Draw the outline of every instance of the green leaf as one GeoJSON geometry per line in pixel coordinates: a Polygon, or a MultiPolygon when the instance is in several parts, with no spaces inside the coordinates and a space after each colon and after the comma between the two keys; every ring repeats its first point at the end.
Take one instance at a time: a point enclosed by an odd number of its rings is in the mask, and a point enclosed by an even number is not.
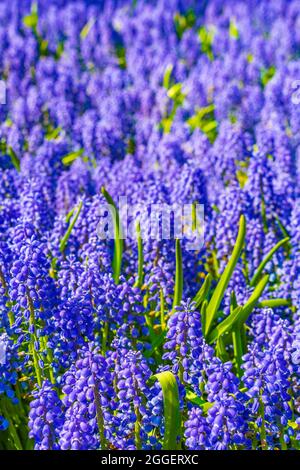
{"type": "Polygon", "coordinates": [[[212,47],[215,33],[215,29],[214,28],[206,29],[204,25],[199,29],[198,34],[198,36],[201,44],[201,48],[202,52],[208,56],[210,60],[214,59],[212,47]]]}
{"type": "Polygon", "coordinates": [[[150,358],[153,354],[164,342],[167,332],[165,329],[163,332],[158,335],[153,339],[153,341],[151,337],[152,344],[151,345],[151,349],[145,351],[144,355],[146,358],[150,358]]]}
{"type": "Polygon", "coordinates": [[[79,150],[72,152],[66,155],[62,158],[62,163],[65,165],[69,165],[79,157],[83,155],[84,151],[84,149],[79,149],[79,150]]]}
{"type": "Polygon", "coordinates": [[[140,222],[138,222],[136,231],[137,233],[138,254],[138,275],[136,285],[137,287],[141,288],[143,284],[144,274],[144,264],[143,245],[143,241],[141,235],[141,233],[140,222]]]}
{"type": "Polygon", "coordinates": [[[167,94],[170,99],[178,101],[176,100],[180,99],[183,96],[182,91],[182,83],[176,83],[170,87],[167,93],[167,94]]]}
{"type": "Polygon", "coordinates": [[[83,203],[81,200],[76,211],[74,216],[70,221],[69,226],[63,238],[61,239],[59,248],[62,253],[64,252],[66,247],[73,228],[74,228],[80,214],[83,204],[83,203]]]}
{"type": "Polygon", "coordinates": [[[276,299],[269,299],[263,300],[256,305],[261,308],[266,308],[266,307],[270,308],[283,307],[290,307],[292,304],[290,299],[278,298],[274,298],[276,299]]]}
{"type": "Polygon", "coordinates": [[[190,126],[192,130],[199,129],[206,134],[210,141],[213,143],[217,135],[218,122],[216,121],[214,113],[215,106],[213,103],[205,107],[200,108],[196,108],[195,114],[190,117],[187,121],[188,125],[190,126]]]}
{"type": "Polygon", "coordinates": [[[243,306],[240,318],[239,320],[240,324],[245,323],[247,320],[252,311],[257,304],[259,299],[261,296],[269,280],[269,275],[265,275],[261,280],[256,287],[245,305],[243,306]]]}
{"type": "Polygon", "coordinates": [[[59,137],[62,130],[62,128],[60,127],[59,127],[52,129],[52,128],[48,130],[47,134],[45,135],[45,139],[48,140],[55,140],[59,137]]]}
{"type": "Polygon", "coordinates": [[[238,306],[233,312],[214,328],[214,329],[207,337],[207,342],[211,344],[224,334],[230,332],[233,328],[236,323],[236,322],[239,317],[242,310],[242,306],[238,306]]]}
{"type": "Polygon", "coordinates": [[[212,280],[212,276],[209,274],[208,273],[201,287],[195,296],[193,300],[195,302],[196,306],[197,309],[205,299],[207,296],[209,292],[212,280]]]}
{"type": "Polygon", "coordinates": [[[204,413],[208,413],[207,412],[214,404],[214,402],[208,402],[204,400],[198,396],[193,392],[191,390],[187,389],[186,391],[186,395],[185,396],[188,401],[201,407],[204,413]]]}
{"type": "Polygon", "coordinates": [[[215,289],[211,299],[207,307],[206,323],[205,336],[207,336],[210,331],[217,312],[223,298],[224,294],[229,282],[235,267],[240,256],[244,243],[246,230],[246,226],[245,217],[242,215],[240,218],[239,230],[235,246],[231,257],[215,289]]]}
{"type": "Polygon", "coordinates": [[[169,371],[166,371],[159,373],[154,376],[159,382],[161,386],[163,393],[164,410],[165,426],[165,430],[163,444],[163,450],[177,450],[179,446],[177,439],[180,435],[181,430],[180,407],[179,399],[179,395],[177,383],[175,376],[169,371]]]}
{"type": "Polygon", "coordinates": [[[173,305],[173,309],[177,306],[179,306],[182,299],[183,289],[183,276],[182,259],[182,255],[180,241],[179,239],[176,239],[175,252],[176,250],[176,264],[175,285],[174,292],[173,305]]]}
{"type": "Polygon", "coordinates": [[[80,33],[80,37],[83,41],[86,38],[94,25],[96,21],[95,18],[91,18],[82,29],[80,33]]]}
{"type": "Polygon", "coordinates": [[[163,87],[168,90],[170,87],[171,81],[171,77],[173,69],[173,65],[172,64],[168,64],[165,71],[163,78],[163,87]]]}
{"type": "Polygon", "coordinates": [[[114,252],[112,265],[113,271],[113,277],[116,284],[118,284],[121,271],[123,253],[123,249],[124,245],[122,237],[122,230],[121,223],[118,210],[112,198],[103,186],[101,191],[107,202],[108,203],[110,212],[113,219],[114,231],[114,252]]]}
{"type": "Polygon", "coordinates": [[[276,70],[275,66],[272,66],[268,68],[262,68],[261,71],[261,83],[263,87],[265,87],[269,81],[273,78],[276,72],[276,70]]]}
{"type": "Polygon", "coordinates": [[[236,40],[239,38],[239,32],[236,24],[234,20],[231,20],[230,23],[229,29],[229,33],[230,37],[236,40]]]}
{"type": "Polygon", "coordinates": [[[271,249],[263,260],[258,267],[250,283],[250,286],[254,287],[257,283],[260,278],[263,271],[266,265],[271,259],[275,253],[278,249],[289,241],[289,237],[286,237],[280,241],[271,249]]]}
{"type": "Polygon", "coordinates": [[[228,317],[216,326],[212,332],[207,336],[207,342],[211,344],[212,343],[226,333],[228,333],[237,328],[241,329],[243,325],[247,320],[254,308],[257,304],[259,299],[263,292],[267,284],[269,279],[267,274],[260,282],[255,289],[244,306],[240,306],[236,307],[228,317]]]}
{"type": "Polygon", "coordinates": [[[183,35],[186,30],[193,27],[196,21],[196,19],[195,12],[191,9],[190,9],[183,15],[177,12],[174,16],[174,20],[176,32],[179,39],[181,39],[183,35]]]}
{"type": "Polygon", "coordinates": [[[7,151],[13,165],[18,172],[20,172],[20,161],[16,154],[12,148],[13,147],[8,147],[7,151]]]}
{"type": "Polygon", "coordinates": [[[35,2],[32,6],[31,13],[23,17],[23,24],[27,27],[35,31],[37,30],[38,22],[38,14],[37,3],[35,2]]]}
{"type": "Polygon", "coordinates": [[[232,290],[230,297],[230,313],[232,313],[238,306],[238,305],[235,292],[233,291],[232,290]]]}
{"type": "Polygon", "coordinates": [[[208,302],[207,300],[204,300],[202,304],[200,313],[201,315],[202,331],[203,335],[204,335],[206,327],[206,313],[208,302]]]}

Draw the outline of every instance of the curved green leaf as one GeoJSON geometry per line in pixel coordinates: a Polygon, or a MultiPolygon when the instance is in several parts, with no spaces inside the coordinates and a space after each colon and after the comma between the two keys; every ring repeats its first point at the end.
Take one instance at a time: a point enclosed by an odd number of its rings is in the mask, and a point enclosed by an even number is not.
{"type": "Polygon", "coordinates": [[[123,254],[123,246],[122,231],[120,219],[118,210],[112,198],[103,186],[101,191],[107,202],[113,219],[114,231],[114,252],[112,265],[113,271],[113,277],[116,284],[118,284],[121,271],[122,260],[123,254]]]}
{"type": "Polygon", "coordinates": [[[280,241],[271,249],[263,260],[258,267],[250,283],[250,286],[254,287],[257,283],[266,265],[271,259],[277,250],[282,246],[289,241],[289,237],[286,237],[280,241]]]}
{"type": "Polygon", "coordinates": [[[202,332],[204,336],[204,334],[206,326],[206,312],[208,303],[207,300],[205,300],[202,302],[200,314],[201,314],[202,332]]]}
{"type": "Polygon", "coordinates": [[[239,230],[235,246],[230,259],[223,273],[222,274],[217,286],[208,305],[206,313],[206,322],[205,335],[208,335],[210,331],[217,312],[233,272],[242,250],[245,238],[246,226],[245,218],[243,215],[240,217],[239,230]]]}
{"type": "Polygon", "coordinates": [[[195,302],[196,306],[197,309],[205,299],[207,296],[210,289],[211,284],[212,280],[212,276],[209,274],[207,274],[203,283],[199,290],[195,296],[193,300],[195,302]]]}
{"type": "Polygon", "coordinates": [[[69,224],[69,226],[63,238],[61,239],[59,248],[62,253],[64,252],[68,241],[72,231],[80,214],[83,204],[83,203],[81,200],[76,211],[74,216],[71,220],[69,224]]]}
{"type": "Polygon", "coordinates": [[[153,376],[159,381],[163,392],[165,427],[164,439],[163,444],[163,450],[176,450],[179,448],[178,439],[181,429],[180,408],[178,387],[176,379],[174,375],[169,371],[164,371],[153,376]]]}
{"type": "Polygon", "coordinates": [[[81,149],[77,150],[68,154],[63,157],[62,158],[62,163],[65,165],[70,165],[78,158],[83,155],[84,151],[84,149],[81,149]]]}
{"type": "Polygon", "coordinates": [[[182,257],[182,253],[181,249],[180,240],[176,238],[176,244],[175,248],[176,254],[176,264],[175,285],[174,292],[173,305],[173,309],[177,306],[179,306],[182,299],[183,289],[183,278],[182,257]]]}
{"type": "Polygon", "coordinates": [[[233,328],[236,323],[236,322],[239,317],[242,310],[242,306],[238,306],[228,317],[216,326],[213,330],[207,337],[207,342],[211,344],[224,334],[230,332],[233,328]]]}
{"type": "Polygon", "coordinates": [[[241,324],[246,322],[249,316],[254,308],[257,304],[259,299],[263,292],[269,280],[269,275],[265,275],[261,280],[256,287],[245,305],[243,306],[239,321],[240,323],[241,324]]]}
{"type": "Polygon", "coordinates": [[[138,222],[136,230],[137,235],[138,253],[138,273],[136,285],[137,287],[141,288],[143,284],[144,274],[144,264],[143,245],[143,241],[141,236],[141,232],[140,223],[138,222]]]}
{"type": "Polygon", "coordinates": [[[10,158],[13,165],[18,172],[20,172],[20,160],[16,154],[11,146],[9,146],[7,150],[7,152],[10,158]]]}
{"type": "Polygon", "coordinates": [[[257,304],[258,307],[262,308],[269,307],[267,308],[286,307],[290,307],[292,304],[290,299],[278,298],[274,298],[276,299],[269,299],[263,300],[257,304]]]}

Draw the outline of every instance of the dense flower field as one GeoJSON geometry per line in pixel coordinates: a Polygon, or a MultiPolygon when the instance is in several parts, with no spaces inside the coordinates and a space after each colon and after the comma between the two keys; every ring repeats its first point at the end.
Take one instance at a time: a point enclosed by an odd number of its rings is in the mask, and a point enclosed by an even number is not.
{"type": "Polygon", "coordinates": [[[298,0],[174,0],[38,1],[0,1],[0,80],[3,94],[0,115],[0,449],[114,449],[271,450],[300,449],[300,6],[298,0]],[[176,204],[204,205],[204,243],[191,251],[186,245],[196,226],[180,238],[142,237],[142,221],[137,222],[135,237],[121,239],[122,219],[118,201],[125,196],[129,205],[176,204]],[[113,240],[100,237],[97,229],[104,216],[99,209],[107,203],[116,209],[113,240]]]}

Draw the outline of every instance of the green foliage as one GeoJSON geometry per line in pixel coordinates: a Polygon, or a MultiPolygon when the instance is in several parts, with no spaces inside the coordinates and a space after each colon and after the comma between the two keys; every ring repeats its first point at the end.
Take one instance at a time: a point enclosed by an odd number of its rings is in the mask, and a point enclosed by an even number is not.
{"type": "Polygon", "coordinates": [[[176,249],[175,247],[176,255],[176,265],[175,284],[173,302],[173,309],[177,306],[179,306],[182,299],[183,289],[183,276],[182,257],[182,253],[181,249],[180,240],[176,238],[176,249]]]}
{"type": "Polygon", "coordinates": [[[207,30],[205,26],[203,26],[199,29],[198,34],[198,36],[200,41],[202,53],[207,55],[211,61],[214,59],[212,47],[215,33],[214,28],[210,28],[208,29],[207,30]]]}
{"type": "Polygon", "coordinates": [[[176,32],[179,39],[181,39],[183,35],[186,30],[192,28],[195,24],[196,20],[196,16],[194,11],[192,9],[188,9],[184,16],[178,13],[177,12],[174,16],[174,20],[176,32]]]}
{"type": "Polygon", "coordinates": [[[80,33],[80,36],[81,40],[87,39],[86,38],[92,29],[96,21],[95,18],[91,18],[85,25],[82,29],[80,33]]]}
{"type": "Polygon", "coordinates": [[[63,157],[62,158],[62,163],[67,166],[68,165],[72,164],[77,158],[83,155],[84,151],[84,149],[79,149],[79,150],[72,152],[68,154],[63,157]]]}
{"type": "Polygon", "coordinates": [[[101,191],[107,202],[108,203],[110,212],[113,219],[114,229],[114,252],[112,265],[113,271],[113,277],[116,284],[118,284],[121,271],[123,252],[123,245],[124,245],[122,237],[122,229],[119,214],[117,207],[109,193],[108,193],[104,187],[102,187],[101,191]]]}
{"type": "Polygon", "coordinates": [[[166,372],[159,373],[154,376],[159,382],[161,386],[163,393],[164,410],[165,428],[163,446],[163,450],[175,450],[181,448],[177,441],[177,440],[180,435],[181,428],[180,409],[178,388],[176,379],[174,375],[169,371],[164,371],[166,372]]]}
{"type": "Polygon", "coordinates": [[[215,118],[214,113],[215,105],[213,104],[208,105],[208,106],[196,109],[196,111],[194,115],[190,117],[187,121],[192,130],[199,129],[206,134],[212,144],[215,140],[217,135],[217,130],[218,124],[215,118]]]}
{"type": "Polygon", "coordinates": [[[68,229],[67,230],[64,236],[61,240],[60,243],[59,248],[62,253],[64,253],[65,250],[70,236],[73,229],[77,221],[81,211],[83,204],[83,203],[81,200],[76,211],[74,209],[72,212],[72,215],[74,211],[75,213],[74,217],[70,220],[68,229]]]}
{"type": "Polygon", "coordinates": [[[197,293],[193,300],[195,303],[195,307],[198,308],[206,298],[209,292],[212,280],[212,276],[209,274],[207,274],[203,283],[203,284],[197,293]]]}
{"type": "Polygon", "coordinates": [[[262,68],[261,71],[261,83],[263,87],[265,87],[269,81],[273,78],[276,72],[276,70],[275,66],[272,66],[268,68],[262,68]]]}
{"type": "Polygon", "coordinates": [[[223,298],[224,294],[236,265],[240,256],[244,243],[246,231],[246,226],[245,217],[241,215],[240,221],[239,230],[235,246],[231,257],[214,291],[210,301],[207,307],[206,316],[206,324],[205,335],[207,336],[211,329],[217,313],[219,307],[223,298]]]}
{"type": "Polygon", "coordinates": [[[141,233],[140,223],[138,223],[136,229],[137,240],[138,248],[138,274],[137,279],[136,286],[141,288],[143,284],[144,274],[144,261],[143,246],[143,242],[142,238],[141,233]]]}
{"type": "Polygon", "coordinates": [[[232,19],[230,22],[229,30],[229,34],[231,38],[236,40],[239,39],[239,32],[236,24],[234,20],[232,19]]]}
{"type": "Polygon", "coordinates": [[[289,241],[289,237],[286,237],[280,241],[270,250],[266,256],[262,261],[258,267],[250,283],[250,286],[255,286],[261,277],[263,271],[268,262],[270,261],[275,253],[279,248],[283,246],[289,241]]]}

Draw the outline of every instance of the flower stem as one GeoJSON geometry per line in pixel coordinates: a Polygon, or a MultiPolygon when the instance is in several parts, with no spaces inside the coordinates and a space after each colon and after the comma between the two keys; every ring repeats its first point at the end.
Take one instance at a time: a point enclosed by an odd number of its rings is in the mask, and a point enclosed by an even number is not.
{"type": "Polygon", "coordinates": [[[106,450],[107,448],[107,442],[105,437],[104,420],[103,414],[101,406],[101,402],[99,393],[98,384],[98,380],[94,377],[95,382],[94,389],[94,395],[96,410],[97,423],[99,432],[101,450],[106,450]]]}
{"type": "Polygon", "coordinates": [[[28,288],[26,292],[29,308],[30,315],[29,322],[30,326],[32,326],[35,332],[31,334],[30,344],[31,352],[33,356],[33,359],[36,376],[37,382],[40,387],[41,387],[42,383],[42,372],[41,368],[39,364],[39,360],[37,352],[35,348],[34,342],[38,342],[38,338],[36,332],[34,309],[33,302],[30,296],[28,288]]]}
{"type": "Polygon", "coordinates": [[[136,450],[141,450],[142,448],[142,442],[140,433],[141,427],[141,415],[138,407],[137,406],[133,409],[135,410],[136,419],[134,428],[135,438],[136,450]]]}

